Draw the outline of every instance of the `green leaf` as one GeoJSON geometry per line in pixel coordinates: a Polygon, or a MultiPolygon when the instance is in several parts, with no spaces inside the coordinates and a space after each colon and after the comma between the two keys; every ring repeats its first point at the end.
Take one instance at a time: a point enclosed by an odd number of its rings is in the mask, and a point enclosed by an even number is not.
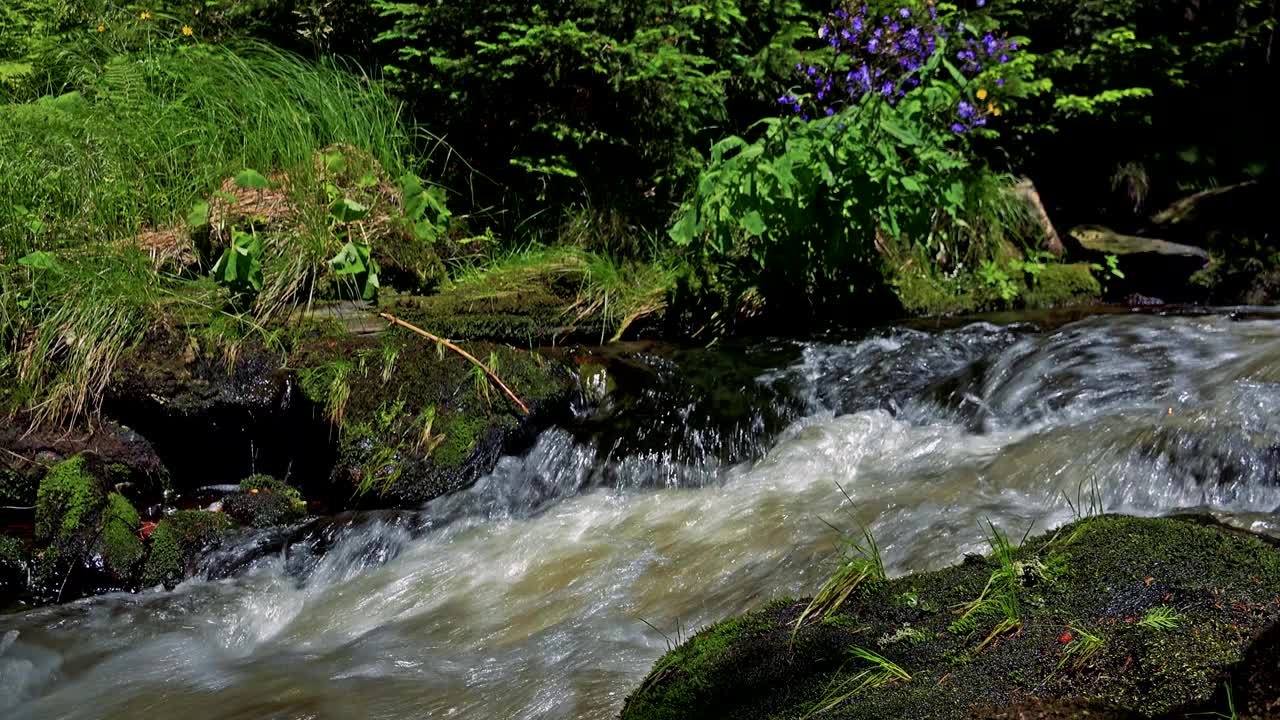
{"type": "Polygon", "coordinates": [[[369,212],[369,208],[362,204],[350,198],[343,197],[333,202],[330,206],[330,214],[339,222],[347,223],[359,220],[367,216],[369,212]]]}
{"type": "Polygon", "coordinates": [[[345,172],[347,168],[346,159],[344,155],[339,151],[327,153],[321,153],[321,160],[326,171],[330,173],[337,174],[345,172]]]}
{"type": "Polygon", "coordinates": [[[51,270],[58,266],[56,255],[50,252],[44,251],[34,251],[18,259],[18,264],[32,269],[45,270],[51,270]]]}
{"type": "Polygon", "coordinates": [[[758,237],[763,235],[766,229],[766,224],[758,211],[752,210],[742,217],[740,221],[741,227],[751,234],[758,237]]]}
{"type": "Polygon", "coordinates": [[[208,202],[200,201],[193,205],[186,217],[186,222],[189,228],[197,228],[208,224],[209,220],[210,206],[208,202]]]}
{"type": "Polygon", "coordinates": [[[234,180],[237,185],[244,189],[267,189],[271,187],[271,183],[267,178],[257,171],[252,169],[245,169],[234,175],[234,180]]]}
{"type": "Polygon", "coordinates": [[[917,193],[921,192],[923,188],[917,180],[911,176],[905,176],[905,175],[899,178],[900,182],[906,190],[917,193]]]}

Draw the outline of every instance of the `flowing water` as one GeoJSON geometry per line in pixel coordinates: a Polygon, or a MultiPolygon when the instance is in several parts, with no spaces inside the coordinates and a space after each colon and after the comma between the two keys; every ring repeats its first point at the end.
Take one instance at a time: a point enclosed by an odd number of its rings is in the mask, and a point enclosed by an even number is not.
{"type": "Polygon", "coordinates": [[[1210,316],[1103,315],[1042,332],[1029,325],[975,324],[943,331],[889,329],[846,341],[776,342],[678,356],[637,349],[629,360],[668,378],[689,378],[688,397],[642,387],[635,402],[584,402],[572,426],[550,429],[521,457],[509,457],[471,489],[410,512],[338,517],[313,526],[279,552],[230,552],[213,576],[166,592],[105,596],[0,618],[0,714],[13,719],[143,717],[151,711],[178,718],[610,718],[668,644],[707,624],[782,596],[809,593],[823,581],[841,527],[871,526],[891,573],[940,567],[984,548],[981,523],[988,519],[1015,537],[1059,525],[1089,507],[1148,515],[1195,507],[1273,533],[1280,502],[1280,319],[1210,316]]]}

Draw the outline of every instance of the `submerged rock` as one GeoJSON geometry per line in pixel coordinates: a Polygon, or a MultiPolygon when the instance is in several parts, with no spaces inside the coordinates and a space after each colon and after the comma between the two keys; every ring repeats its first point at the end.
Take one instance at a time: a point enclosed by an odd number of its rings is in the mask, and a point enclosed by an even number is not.
{"type": "Polygon", "coordinates": [[[1241,715],[1268,716],[1265,694],[1246,690],[1262,670],[1276,676],[1274,647],[1280,610],[1280,549],[1252,535],[1184,519],[1101,516],[1086,519],[987,558],[975,558],[941,571],[843,586],[848,598],[835,610],[807,612],[808,602],[782,599],[755,613],[706,628],[663,657],[623,707],[622,718],[821,717],[870,718],[1071,717],[1087,710],[1090,717],[1173,716],[1226,708],[1219,689],[1229,682],[1245,689],[1234,700],[1241,715]]]}

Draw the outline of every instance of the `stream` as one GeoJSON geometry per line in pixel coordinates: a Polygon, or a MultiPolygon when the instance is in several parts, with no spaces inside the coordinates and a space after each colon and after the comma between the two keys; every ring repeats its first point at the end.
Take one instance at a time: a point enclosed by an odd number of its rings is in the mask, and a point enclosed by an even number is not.
{"type": "Polygon", "coordinates": [[[758,340],[705,351],[635,348],[631,361],[685,379],[688,396],[642,387],[624,408],[609,398],[582,402],[574,422],[545,431],[526,453],[506,459],[470,489],[409,512],[356,513],[315,522],[282,552],[252,553],[253,537],[211,562],[210,579],[190,581],[169,592],[109,595],[0,617],[0,714],[7,718],[183,718],[610,718],[666,648],[701,627],[784,595],[807,596],[824,582],[843,531],[871,527],[891,575],[942,567],[983,549],[987,520],[1014,538],[1042,532],[1092,510],[1152,515],[1193,508],[1262,532],[1276,533],[1280,496],[1280,315],[1219,312],[1192,315],[1102,314],[1044,330],[1029,322],[979,322],[938,330],[896,327],[802,341],[758,340]]]}

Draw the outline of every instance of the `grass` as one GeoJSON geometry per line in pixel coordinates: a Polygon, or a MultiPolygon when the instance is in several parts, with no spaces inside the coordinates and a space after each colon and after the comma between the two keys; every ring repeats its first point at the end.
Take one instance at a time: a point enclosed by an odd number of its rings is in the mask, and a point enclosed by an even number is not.
{"type": "Polygon", "coordinates": [[[856,537],[847,539],[842,549],[838,568],[801,613],[795,622],[792,631],[792,640],[808,618],[815,616],[828,618],[834,615],[851,595],[860,589],[885,580],[886,576],[878,546],[870,529],[862,528],[860,542],[856,537]]]}
{"type": "Polygon", "coordinates": [[[1159,631],[1168,631],[1176,629],[1182,624],[1184,617],[1169,606],[1161,605],[1149,609],[1137,624],[1142,627],[1159,631]]]}
{"type": "MultiPolygon", "coordinates": [[[[119,360],[154,327],[173,318],[173,306],[184,304],[205,323],[224,313],[225,295],[208,280],[159,274],[152,255],[136,249],[141,235],[176,226],[172,236],[188,246],[192,242],[184,221],[194,204],[206,199],[231,175],[250,167],[288,179],[287,193],[317,193],[315,152],[337,143],[361,149],[388,171],[400,173],[409,137],[394,103],[375,83],[330,63],[311,64],[258,43],[231,48],[200,47],[172,53],[83,54],[59,96],[0,106],[0,260],[7,266],[0,281],[0,311],[4,326],[0,375],[8,379],[6,406],[31,410],[33,423],[64,424],[96,408],[119,360]]],[[[340,244],[320,215],[284,242],[276,244],[264,261],[265,284],[256,305],[273,311],[299,304],[340,244]]],[[[242,323],[242,328],[261,328],[267,312],[242,323]]]]}
{"type": "Polygon", "coordinates": [[[675,259],[660,257],[654,260],[621,260],[607,254],[570,245],[546,246],[536,241],[514,249],[495,251],[467,258],[454,264],[451,286],[456,289],[483,288],[498,291],[519,290],[538,285],[563,290],[569,295],[562,320],[568,328],[590,321],[601,326],[601,343],[608,339],[617,339],[638,320],[661,312],[666,308],[668,299],[681,276],[682,268],[675,259]]]}
{"type": "Polygon", "coordinates": [[[997,625],[976,651],[980,651],[998,636],[1020,626],[1021,611],[1017,595],[1020,587],[1020,571],[1014,558],[1015,549],[1006,536],[988,521],[988,541],[992,549],[992,557],[998,564],[977,598],[961,607],[961,616],[949,626],[948,631],[955,633],[971,632],[976,629],[978,620],[992,616],[1000,618],[997,625]]]}
{"type": "Polygon", "coordinates": [[[850,650],[851,658],[865,663],[869,666],[856,673],[842,677],[838,671],[826,688],[817,704],[818,708],[802,716],[808,718],[825,713],[866,690],[882,686],[894,681],[910,682],[912,675],[897,664],[874,652],[861,647],[855,647],[850,650]]]}
{"type": "Polygon", "coordinates": [[[1057,670],[1067,667],[1079,669],[1085,666],[1099,654],[1106,644],[1105,638],[1098,633],[1090,632],[1077,623],[1068,624],[1068,629],[1072,634],[1072,638],[1066,645],[1063,656],[1057,666],[1057,670]]]}

